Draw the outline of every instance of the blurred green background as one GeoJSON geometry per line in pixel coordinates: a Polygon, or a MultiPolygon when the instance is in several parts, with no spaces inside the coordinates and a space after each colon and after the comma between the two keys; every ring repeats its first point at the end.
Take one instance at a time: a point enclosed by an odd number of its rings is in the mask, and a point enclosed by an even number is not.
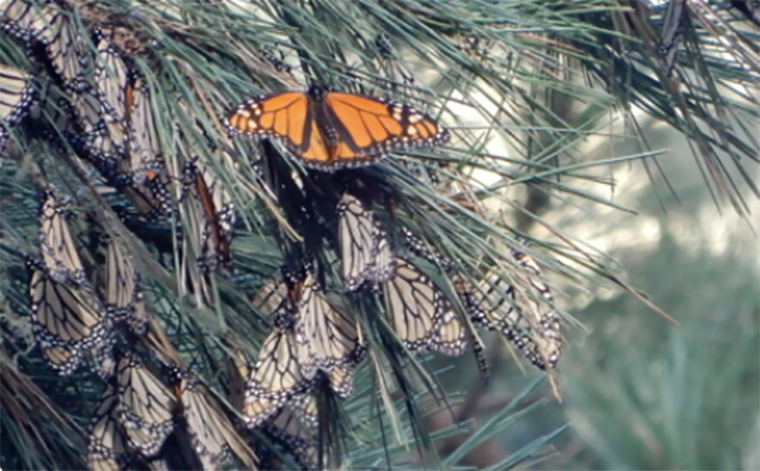
{"type": "MultiPolygon", "coordinates": [[[[760,469],[760,304],[758,243],[753,214],[743,218],[724,204],[719,211],[701,175],[697,171],[686,141],[675,131],[650,120],[647,135],[651,147],[669,150],[657,160],[664,172],[651,181],[640,161],[603,170],[618,183],[606,196],[637,214],[589,203],[585,208],[552,200],[543,218],[616,260],[623,280],[635,287],[678,323],[669,321],[629,293],[603,286],[588,293],[561,279],[552,279],[557,303],[582,322],[585,328],[566,327],[567,345],[557,377],[563,403],[554,400],[547,380],[521,403],[540,403],[530,413],[462,462],[477,465],[505,458],[528,442],[569,424],[541,461],[522,464],[517,469],[686,469],[691,470],[760,469]]],[[[490,345],[503,345],[501,364],[489,388],[471,396],[477,396],[477,416],[481,424],[541,374],[517,364],[499,339],[491,338],[490,345]]],[[[632,143],[607,141],[597,146],[589,142],[589,151],[601,158],[614,144],[616,156],[638,152],[632,143]]],[[[760,206],[748,196],[754,215],[760,211],[760,206]]],[[[449,381],[461,388],[461,375],[449,381]]]]}

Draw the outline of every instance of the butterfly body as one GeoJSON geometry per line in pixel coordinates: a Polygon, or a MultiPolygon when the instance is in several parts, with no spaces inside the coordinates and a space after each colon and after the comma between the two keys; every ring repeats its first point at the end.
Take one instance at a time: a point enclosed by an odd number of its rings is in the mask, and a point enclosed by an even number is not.
{"type": "Polygon", "coordinates": [[[308,167],[328,170],[372,164],[388,152],[408,147],[434,146],[448,140],[448,132],[427,115],[407,105],[393,103],[361,95],[339,92],[328,92],[318,87],[313,87],[307,92],[288,92],[256,98],[240,105],[227,116],[226,125],[232,132],[261,137],[274,137],[279,139],[308,167]]]}

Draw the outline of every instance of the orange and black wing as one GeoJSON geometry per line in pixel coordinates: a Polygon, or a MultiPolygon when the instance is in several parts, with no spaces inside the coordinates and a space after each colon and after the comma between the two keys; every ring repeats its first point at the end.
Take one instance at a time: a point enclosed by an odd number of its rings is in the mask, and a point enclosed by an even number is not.
{"type": "Polygon", "coordinates": [[[439,125],[428,115],[410,106],[349,93],[329,92],[324,95],[324,104],[330,123],[329,135],[334,138],[335,143],[331,155],[333,162],[351,165],[351,160],[372,162],[381,156],[395,150],[411,147],[429,147],[441,144],[447,141],[449,137],[448,131],[439,125]]]}
{"type": "Polygon", "coordinates": [[[225,123],[231,131],[247,135],[263,137],[268,136],[275,137],[283,141],[290,150],[300,157],[307,159],[312,158],[318,159],[329,154],[321,134],[311,113],[310,96],[303,92],[286,92],[279,94],[265,96],[250,100],[240,105],[228,115],[225,123]]]}

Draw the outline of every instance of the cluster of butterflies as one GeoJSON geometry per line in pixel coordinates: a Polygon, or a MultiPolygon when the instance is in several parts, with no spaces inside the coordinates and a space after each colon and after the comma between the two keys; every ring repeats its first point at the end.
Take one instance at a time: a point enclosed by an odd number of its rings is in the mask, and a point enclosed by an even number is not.
{"type": "MultiPolygon", "coordinates": [[[[238,347],[230,346],[226,397],[241,419],[238,429],[204,384],[187,371],[158,324],[152,321],[141,278],[123,242],[109,238],[95,220],[88,220],[92,264],[83,261],[70,226],[73,215],[55,189],[47,188],[41,194],[39,241],[40,260],[29,260],[32,333],[48,365],[62,375],[70,375],[85,362],[105,381],[106,389],[92,421],[87,459],[91,469],[124,469],[141,462],[152,467],[164,444],[180,425],[206,469],[216,469],[234,454],[246,463],[252,463],[250,447],[238,432],[239,428],[266,430],[305,467],[315,467],[317,433],[319,429],[318,394],[326,390],[342,399],[352,394],[354,371],[366,359],[367,346],[359,319],[331,301],[321,287],[309,263],[297,270],[283,269],[282,276],[269,278],[250,301],[254,309],[269,314],[273,327],[260,349],[253,368],[238,347]]],[[[347,293],[380,287],[391,327],[409,352],[435,351],[452,356],[463,353],[467,345],[466,328],[443,291],[410,260],[395,256],[385,233],[371,211],[356,197],[346,192],[337,206],[342,276],[347,293]]],[[[457,294],[470,313],[472,321],[505,335],[539,368],[554,367],[560,356],[560,323],[555,313],[495,277],[487,290],[473,291],[460,273],[411,232],[404,233],[410,251],[445,268],[451,274],[457,294]],[[508,304],[502,293],[508,293],[515,305],[508,304]],[[520,302],[529,308],[517,309],[520,302]]],[[[524,276],[536,295],[551,301],[550,291],[541,281],[539,268],[527,255],[514,251],[514,261],[525,269],[524,276]]]]}
{"type": "Polygon", "coordinates": [[[130,469],[137,466],[160,470],[166,466],[159,457],[163,446],[169,437],[195,451],[197,462],[198,469],[218,469],[234,454],[249,470],[255,467],[254,454],[241,436],[218,401],[205,386],[185,368],[171,344],[166,340],[161,326],[153,321],[144,294],[141,279],[124,244],[108,237],[95,220],[88,218],[89,248],[93,259],[89,263],[82,258],[70,225],[73,215],[64,200],[55,189],[48,187],[41,194],[39,239],[41,259],[28,259],[32,333],[48,365],[62,375],[71,375],[84,363],[100,377],[105,389],[91,419],[87,453],[88,468],[96,470],[130,469]]]}
{"type": "MultiPolygon", "coordinates": [[[[156,320],[129,247],[94,216],[87,216],[89,254],[82,256],[81,233],[71,229],[75,216],[62,192],[46,183],[40,187],[39,260],[29,260],[32,334],[47,364],[62,375],[70,375],[87,364],[107,385],[91,421],[87,462],[91,469],[124,469],[132,466],[163,467],[164,448],[187,446],[203,469],[218,469],[234,455],[248,469],[265,465],[266,454],[250,432],[259,431],[306,468],[316,467],[321,395],[328,394],[344,399],[352,395],[354,373],[368,357],[371,324],[325,286],[315,263],[303,262],[266,281],[251,301],[252,308],[268,317],[270,328],[252,365],[234,342],[227,347],[225,401],[186,366],[156,320]]],[[[132,59],[97,24],[85,29],[67,2],[10,0],[1,8],[3,31],[25,45],[46,73],[33,74],[0,65],[0,150],[13,143],[11,130],[27,121],[52,123],[46,139],[67,144],[75,156],[95,169],[106,183],[131,202],[135,212],[148,224],[176,219],[185,239],[180,251],[195,254],[202,278],[218,272],[235,284],[231,244],[237,218],[231,196],[211,164],[198,156],[181,156],[179,169],[167,164],[154,120],[157,109],[145,80],[132,59]]],[[[471,322],[502,334],[541,370],[555,367],[561,355],[560,323],[538,265],[522,251],[509,253],[521,282],[513,285],[496,274],[484,277],[477,286],[433,247],[407,229],[402,229],[403,248],[395,246],[391,228],[382,224],[371,199],[344,190],[333,205],[335,228],[343,296],[376,295],[387,316],[382,323],[411,355],[431,351],[451,356],[462,355],[470,342],[469,322],[456,306],[462,305],[471,322]],[[442,269],[454,289],[447,291],[411,258],[400,255],[405,251],[442,269]]],[[[329,172],[373,164],[383,156],[403,148],[441,145],[450,134],[428,115],[412,107],[355,94],[326,91],[316,85],[305,92],[289,92],[256,98],[237,107],[224,120],[231,133],[281,141],[289,152],[308,168],[329,172]]],[[[172,137],[177,143],[186,137],[178,126],[172,137]]],[[[234,168],[231,157],[223,153],[224,165],[234,168]]],[[[192,274],[177,277],[192,285],[192,274]]],[[[204,291],[204,302],[213,305],[204,291]]]]}

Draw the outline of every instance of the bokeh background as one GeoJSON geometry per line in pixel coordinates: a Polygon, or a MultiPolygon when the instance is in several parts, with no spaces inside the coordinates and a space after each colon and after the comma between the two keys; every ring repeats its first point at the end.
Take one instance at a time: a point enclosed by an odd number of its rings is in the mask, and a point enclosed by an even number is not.
{"type": "MultiPolygon", "coordinates": [[[[722,202],[718,206],[693,160],[691,150],[681,134],[655,120],[642,118],[646,137],[652,148],[666,151],[656,159],[662,171],[650,179],[647,170],[655,167],[655,161],[622,164],[599,171],[616,184],[600,194],[631,212],[594,203],[582,205],[553,200],[547,205],[543,219],[613,259],[621,278],[672,319],[667,319],[636,296],[609,285],[579,287],[560,278],[552,279],[557,302],[583,324],[565,329],[568,343],[557,377],[563,401],[554,400],[548,381],[542,381],[520,404],[535,404],[523,418],[468,457],[472,465],[501,460],[526,444],[561,431],[541,460],[520,464],[519,469],[760,469],[760,270],[757,233],[758,201],[746,194],[751,214],[740,215],[722,202]]],[[[486,391],[475,386],[476,419],[482,424],[542,375],[517,365],[507,345],[493,337],[489,347],[502,347],[493,383],[486,391]]],[[[637,143],[621,139],[599,139],[585,143],[588,152],[600,159],[607,155],[629,155],[637,152],[637,143]]],[[[461,370],[450,375],[450,386],[462,385],[461,370]]],[[[477,384],[474,374],[467,380],[477,384]]]]}

